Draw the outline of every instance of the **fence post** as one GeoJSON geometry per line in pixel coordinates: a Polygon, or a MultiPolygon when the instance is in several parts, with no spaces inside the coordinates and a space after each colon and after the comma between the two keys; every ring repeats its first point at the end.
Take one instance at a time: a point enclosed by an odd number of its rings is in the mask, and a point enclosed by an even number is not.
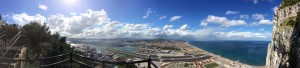
{"type": "Polygon", "coordinates": [[[101,63],[102,66],[100,67],[105,68],[105,64],[106,63],[102,62],[101,63]]]}
{"type": "Polygon", "coordinates": [[[148,59],[147,64],[148,62],[148,68],[151,68],[151,60],[150,55],[148,55],[148,59]]]}
{"type": "Polygon", "coordinates": [[[73,55],[72,57],[73,53],[73,47],[72,47],[69,55],[70,57],[69,62],[70,60],[70,68],[74,68],[72,67],[73,61],[73,55]]]}
{"type": "Polygon", "coordinates": [[[5,30],[4,36],[5,38],[5,48],[7,45],[7,36],[5,35],[7,35],[6,31],[7,31],[5,27],[4,26],[5,30]]]}
{"type": "Polygon", "coordinates": [[[40,67],[38,68],[44,68],[42,67],[43,63],[43,58],[41,53],[40,55],[40,66],[39,64],[40,67]]]}

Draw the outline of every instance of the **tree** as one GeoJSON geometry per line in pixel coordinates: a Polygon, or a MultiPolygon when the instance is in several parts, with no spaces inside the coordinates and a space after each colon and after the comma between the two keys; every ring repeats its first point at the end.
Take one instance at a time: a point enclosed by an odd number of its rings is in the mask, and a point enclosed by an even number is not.
{"type": "MultiPolygon", "coordinates": [[[[3,25],[1,29],[0,30],[1,34],[2,32],[6,32],[4,33],[5,35],[1,38],[3,41],[10,42],[8,41],[12,40],[13,36],[14,38],[16,34],[20,31],[16,24],[11,24],[13,25],[3,25]]],[[[18,43],[17,41],[16,46],[18,43]]],[[[8,44],[8,43],[7,42],[7,44],[8,44]]]]}
{"type": "Polygon", "coordinates": [[[26,40],[23,41],[27,41],[27,44],[29,48],[34,50],[34,52],[35,50],[37,54],[41,54],[41,45],[40,45],[41,43],[49,41],[49,39],[51,35],[49,30],[49,26],[48,28],[45,24],[43,25],[39,24],[39,23],[35,21],[33,22],[28,23],[30,24],[26,24],[22,27],[22,31],[25,36],[26,40]]]}
{"type": "MultiPolygon", "coordinates": [[[[66,37],[60,37],[62,36],[58,33],[51,34],[50,30],[49,32],[49,27],[45,24],[43,24],[43,25],[35,21],[29,23],[24,25],[23,27],[18,27],[18,25],[16,24],[9,24],[5,23],[2,19],[0,14],[0,22],[2,23],[4,22],[5,24],[1,26],[0,31],[0,33],[6,31],[4,38],[0,38],[3,40],[7,39],[10,40],[20,31],[22,31],[22,35],[14,46],[19,45],[26,45],[27,49],[27,53],[26,54],[27,58],[25,59],[33,59],[41,57],[38,55],[43,54],[43,56],[54,56],[67,53],[70,52],[70,44],[67,44],[66,39],[66,37]]],[[[61,58],[55,58],[47,61],[46,63],[51,63],[56,62],[60,60],[66,59],[68,57],[63,57],[61,58]]],[[[28,67],[30,68],[38,66],[38,63],[32,62],[31,63],[28,67]]],[[[55,65],[54,67],[50,67],[52,68],[56,68],[55,65]]]]}
{"type": "Polygon", "coordinates": [[[57,55],[69,52],[71,48],[70,49],[70,45],[66,43],[66,37],[61,37],[59,33],[56,33],[52,35],[49,42],[47,43],[50,43],[49,47],[46,48],[54,48],[47,54],[49,55],[53,55],[51,56],[56,55],[57,55]]]}
{"type": "MultiPolygon", "coordinates": [[[[30,22],[29,24],[25,24],[21,29],[24,35],[24,37],[22,37],[26,39],[22,40],[27,42],[23,44],[27,44],[27,47],[30,49],[27,49],[28,51],[27,55],[29,59],[36,58],[38,58],[41,53],[44,56],[54,56],[67,53],[70,52],[70,45],[66,43],[66,37],[61,37],[59,33],[50,34],[52,33],[49,31],[49,27],[46,26],[46,24],[42,25],[37,22],[30,22]]],[[[61,58],[54,58],[50,60],[47,60],[46,64],[49,63],[53,63],[67,58],[65,57],[61,58]]],[[[56,66],[52,66],[54,67],[49,67],[52,68],[56,68],[56,66]]]]}

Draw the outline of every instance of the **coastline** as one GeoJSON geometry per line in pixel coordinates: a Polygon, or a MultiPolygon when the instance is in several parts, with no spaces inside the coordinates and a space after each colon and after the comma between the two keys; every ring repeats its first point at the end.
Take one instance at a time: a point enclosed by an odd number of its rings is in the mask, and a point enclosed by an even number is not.
{"type": "MultiPolygon", "coordinates": [[[[147,42],[143,42],[141,43],[146,43],[146,45],[150,45],[161,46],[161,45],[168,46],[173,46],[174,44],[174,47],[179,48],[181,49],[177,51],[179,51],[177,55],[183,55],[185,53],[197,55],[198,54],[204,54],[212,56],[212,58],[207,60],[212,60],[213,62],[218,64],[222,67],[227,68],[265,68],[265,66],[257,66],[245,64],[240,62],[231,60],[227,58],[223,57],[219,55],[214,54],[210,52],[204,50],[193,45],[188,42],[190,41],[167,41],[161,42],[161,41],[153,43],[154,42],[145,41],[147,42]]],[[[83,43],[70,43],[74,45],[72,46],[81,46],[77,48],[80,48],[78,49],[84,52],[91,52],[86,50],[92,49],[90,50],[94,51],[97,51],[97,49],[93,50],[92,46],[91,48],[86,48],[83,43]]],[[[161,66],[162,62],[154,62],[158,65],[161,66]]],[[[138,41],[136,42],[141,42],[142,41],[138,41]]],[[[138,44],[140,43],[136,43],[138,44]]],[[[87,44],[86,46],[88,46],[87,44]]]]}
{"type": "Polygon", "coordinates": [[[238,62],[239,61],[234,61],[227,58],[223,57],[220,56],[206,51],[193,45],[192,45],[187,41],[186,40],[186,44],[191,47],[203,52],[206,54],[213,56],[213,58],[217,58],[212,60],[216,61],[215,62],[222,66],[224,66],[228,68],[233,68],[230,66],[234,66],[239,65],[242,66],[238,68],[265,68],[265,66],[258,66],[250,65],[238,62]],[[224,64],[222,63],[227,62],[227,65],[226,63],[224,64]]]}

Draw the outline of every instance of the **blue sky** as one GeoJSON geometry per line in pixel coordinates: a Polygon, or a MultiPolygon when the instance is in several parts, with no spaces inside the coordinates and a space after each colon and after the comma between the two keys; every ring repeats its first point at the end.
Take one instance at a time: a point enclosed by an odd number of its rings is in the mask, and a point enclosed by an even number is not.
{"type": "Polygon", "coordinates": [[[15,23],[21,26],[31,21],[46,22],[52,32],[59,32],[64,36],[76,38],[157,38],[176,39],[199,40],[271,40],[273,13],[274,15],[274,10],[280,4],[281,0],[187,0],[189,1],[183,0],[1,0],[0,3],[1,7],[0,12],[9,23],[15,23]]]}

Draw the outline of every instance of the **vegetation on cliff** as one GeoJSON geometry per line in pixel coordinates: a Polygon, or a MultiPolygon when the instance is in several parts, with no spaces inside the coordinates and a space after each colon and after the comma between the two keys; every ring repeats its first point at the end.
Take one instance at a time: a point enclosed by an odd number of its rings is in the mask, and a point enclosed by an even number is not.
{"type": "Polygon", "coordinates": [[[282,0],[281,5],[279,8],[280,9],[284,8],[288,6],[290,6],[296,4],[300,2],[300,0],[282,0]]]}
{"type": "Polygon", "coordinates": [[[297,16],[293,17],[290,17],[284,21],[281,25],[281,27],[293,27],[291,28],[295,27],[298,22],[299,22],[300,12],[299,13],[298,11],[297,16]]]}
{"type": "Polygon", "coordinates": [[[297,22],[297,17],[291,17],[287,19],[280,25],[283,27],[294,27],[297,22]]]}

